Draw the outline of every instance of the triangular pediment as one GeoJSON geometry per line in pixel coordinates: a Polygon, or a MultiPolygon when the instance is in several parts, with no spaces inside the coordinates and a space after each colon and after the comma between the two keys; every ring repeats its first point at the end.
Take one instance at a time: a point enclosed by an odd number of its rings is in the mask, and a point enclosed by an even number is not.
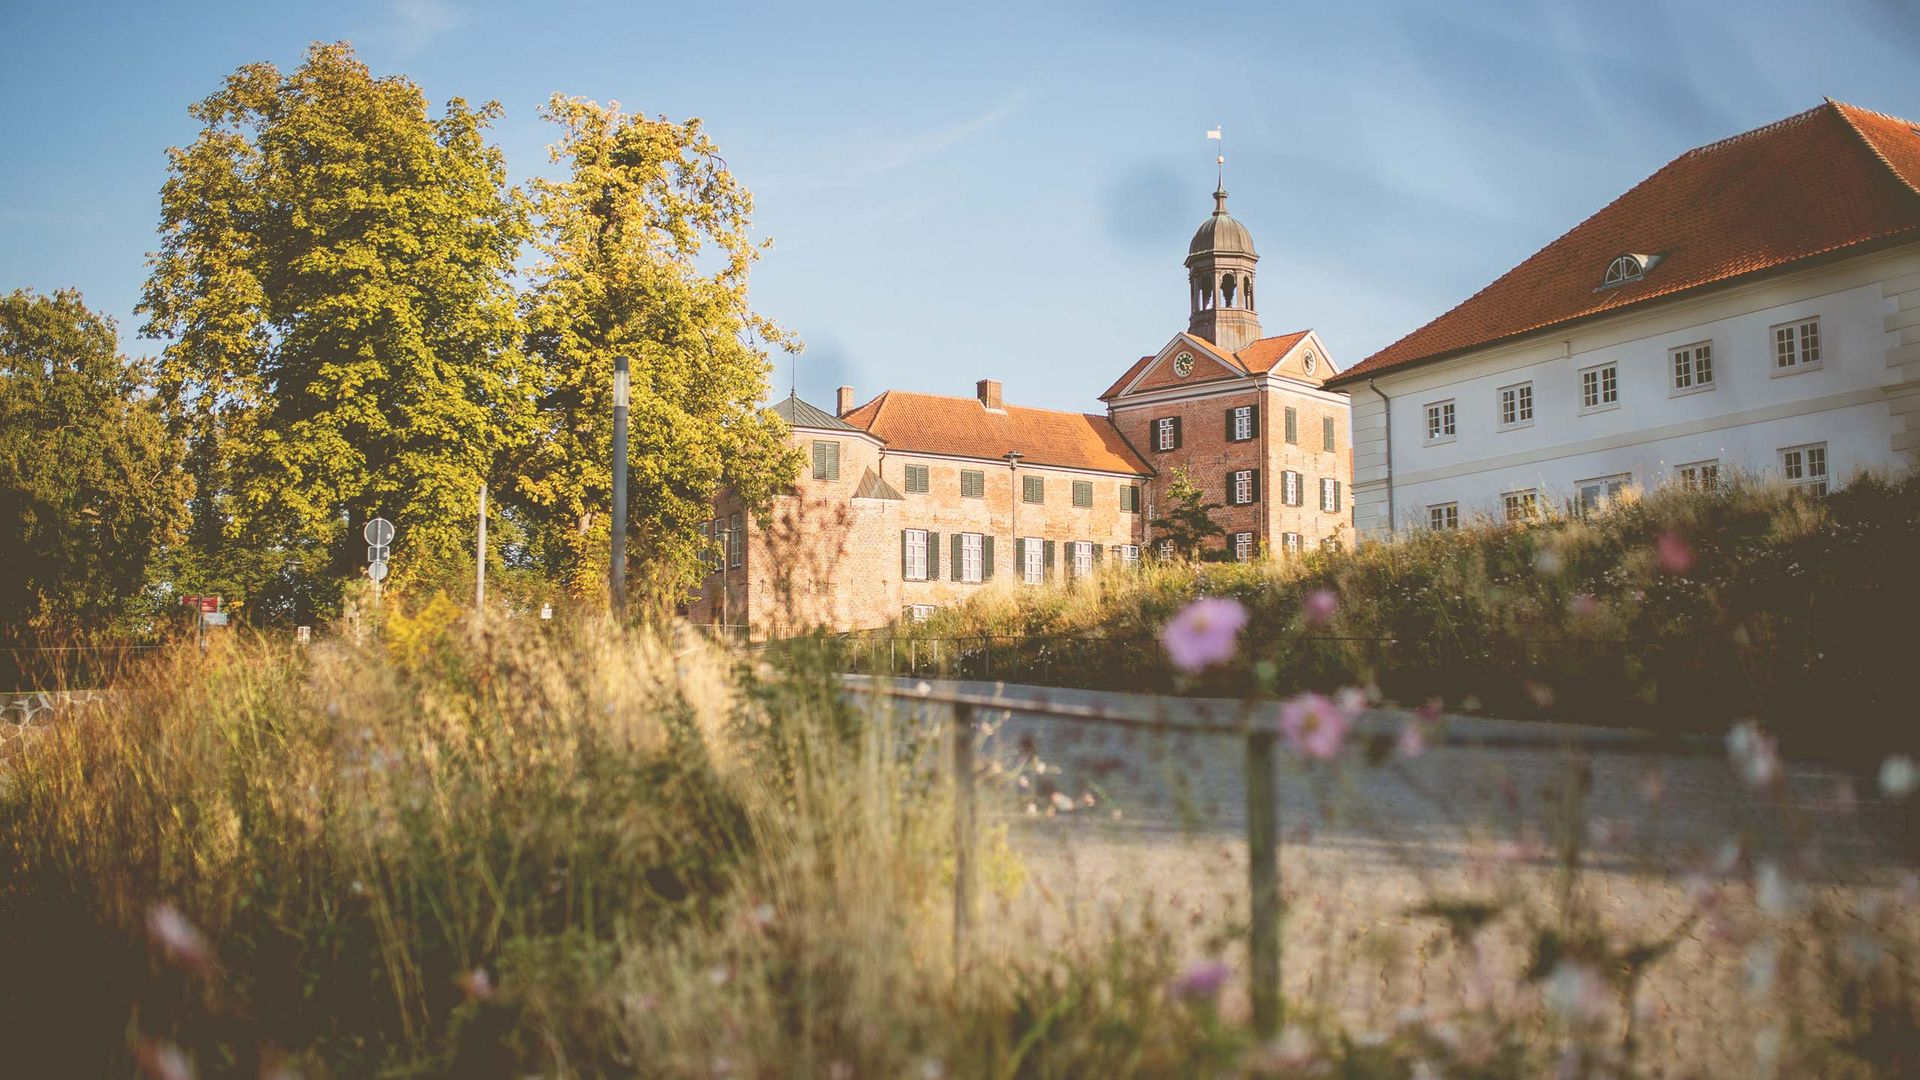
{"type": "Polygon", "coordinates": [[[1337,374],[1340,369],[1314,330],[1309,330],[1253,342],[1239,353],[1238,357],[1250,371],[1279,377],[1316,386],[1337,374]]]}
{"type": "Polygon", "coordinates": [[[1201,338],[1183,332],[1176,335],[1136,371],[1112,396],[1118,398],[1132,394],[1244,377],[1248,373],[1230,356],[1201,338]]]}

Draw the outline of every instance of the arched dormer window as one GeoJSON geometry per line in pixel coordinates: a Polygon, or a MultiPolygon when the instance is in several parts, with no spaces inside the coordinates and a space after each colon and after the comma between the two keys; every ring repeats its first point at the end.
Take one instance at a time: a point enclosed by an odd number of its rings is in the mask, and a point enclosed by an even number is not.
{"type": "Polygon", "coordinates": [[[1613,259],[1607,268],[1601,288],[1611,288],[1643,279],[1648,271],[1659,261],[1659,255],[1623,254],[1613,259]]]}

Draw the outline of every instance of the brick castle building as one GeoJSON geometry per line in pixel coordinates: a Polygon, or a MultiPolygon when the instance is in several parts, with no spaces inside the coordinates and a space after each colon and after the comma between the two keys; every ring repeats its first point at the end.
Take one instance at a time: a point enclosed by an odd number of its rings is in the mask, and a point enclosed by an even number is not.
{"type": "Polygon", "coordinates": [[[759,518],[724,492],[703,532],[714,542],[715,563],[685,612],[692,621],[744,627],[756,635],[790,633],[821,625],[841,630],[868,627],[963,601],[988,587],[1076,580],[1153,556],[1151,520],[1158,516],[1177,472],[1184,472],[1212,503],[1231,559],[1282,557],[1351,539],[1349,405],[1346,395],[1321,388],[1337,369],[1313,330],[1263,337],[1256,302],[1256,252],[1249,230],[1226,211],[1227,192],[1216,190],[1214,211],[1195,233],[1187,254],[1189,325],[1155,352],[1137,359],[1101,396],[1104,416],[1008,405],[999,380],[981,379],[972,398],[889,390],[857,406],[852,387],[841,387],[832,413],[792,396],[774,406],[807,459],[799,480],[759,518]]]}

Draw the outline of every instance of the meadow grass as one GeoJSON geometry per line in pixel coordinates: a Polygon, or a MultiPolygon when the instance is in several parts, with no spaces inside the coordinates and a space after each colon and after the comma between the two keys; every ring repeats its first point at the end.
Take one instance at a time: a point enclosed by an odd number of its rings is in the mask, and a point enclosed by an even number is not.
{"type": "MultiPolygon", "coordinates": [[[[946,718],[880,711],[843,693],[844,646],[826,639],[761,658],[713,643],[686,628],[658,634],[591,619],[478,626],[458,605],[435,599],[392,606],[383,627],[298,648],[249,637],[168,655],[98,706],[45,725],[0,768],[0,1051],[13,1075],[305,1076],[1013,1077],[1661,1075],[1662,1062],[1631,1047],[1634,981],[1664,956],[1648,942],[1611,933],[1562,883],[1517,869],[1479,895],[1409,895],[1399,917],[1448,928],[1472,968],[1491,934],[1519,934],[1511,967],[1440,986],[1417,1012],[1358,1030],[1334,1003],[1300,996],[1279,1039],[1255,1038],[1239,1004],[1235,917],[1200,928],[1143,904],[1068,938],[1003,926],[969,964],[955,965],[951,939],[953,805],[941,764],[946,718]],[[1195,955],[1195,935],[1228,944],[1195,955]]],[[[1796,974],[1770,990],[1820,1022],[1785,1026],[1760,1058],[1804,1075],[1900,1076],[1917,1058],[1910,878],[1873,902],[1796,900],[1793,915],[1725,915],[1703,896],[1694,926],[1719,917],[1732,944],[1786,938],[1796,974]]],[[[1022,888],[1021,853],[989,829],[990,913],[1022,888]]],[[[1553,851],[1573,875],[1583,830],[1568,826],[1553,851]]],[[[982,783],[1013,786],[1020,774],[986,767],[982,783]]],[[[1372,769],[1355,753],[1317,767],[1372,769]]]]}

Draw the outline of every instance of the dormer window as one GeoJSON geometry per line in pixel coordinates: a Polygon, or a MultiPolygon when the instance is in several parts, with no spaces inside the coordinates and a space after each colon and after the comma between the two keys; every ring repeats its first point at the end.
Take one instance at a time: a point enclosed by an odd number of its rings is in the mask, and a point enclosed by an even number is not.
{"type": "Polygon", "coordinates": [[[1610,288],[1641,280],[1661,258],[1657,255],[1625,254],[1617,257],[1608,265],[1601,288],[1610,288]]]}

